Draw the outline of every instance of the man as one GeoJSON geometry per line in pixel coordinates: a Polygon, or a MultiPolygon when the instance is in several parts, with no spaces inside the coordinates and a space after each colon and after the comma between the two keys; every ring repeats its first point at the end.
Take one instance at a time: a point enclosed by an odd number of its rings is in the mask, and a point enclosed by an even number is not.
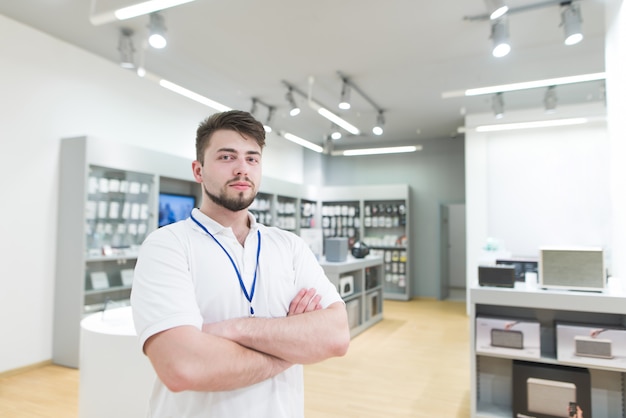
{"type": "Polygon", "coordinates": [[[260,418],[303,417],[303,365],[346,354],[350,338],[345,305],[304,241],[292,233],[258,224],[247,209],[257,194],[261,176],[261,160],[265,139],[264,127],[247,112],[229,111],[212,115],[198,127],[196,142],[197,160],[192,163],[193,174],[203,191],[201,207],[193,210],[189,219],[161,228],[151,234],[142,245],[136,266],[131,300],[136,328],[143,351],[149,357],[158,377],[150,402],[150,417],[192,418],[197,417],[260,418]]]}

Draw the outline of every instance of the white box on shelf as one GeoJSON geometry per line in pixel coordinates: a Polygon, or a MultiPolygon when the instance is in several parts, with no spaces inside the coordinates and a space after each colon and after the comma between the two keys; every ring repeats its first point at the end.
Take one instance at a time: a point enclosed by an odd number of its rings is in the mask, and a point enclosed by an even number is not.
{"type": "Polygon", "coordinates": [[[603,366],[626,370],[626,330],[610,326],[594,325],[585,325],[557,323],[557,359],[563,362],[588,366],[603,366]]]}
{"type": "Polygon", "coordinates": [[[339,292],[341,297],[346,297],[352,295],[354,292],[354,276],[349,275],[351,276],[344,276],[339,278],[339,292]]]}
{"type": "Polygon", "coordinates": [[[476,352],[482,354],[495,354],[510,355],[516,358],[525,358],[534,359],[539,358],[541,354],[540,345],[540,325],[538,321],[520,320],[512,318],[499,318],[476,316],[476,352]]]}
{"type": "Polygon", "coordinates": [[[361,308],[360,301],[359,299],[354,299],[347,302],[346,307],[348,315],[349,325],[350,329],[356,328],[360,325],[361,321],[360,316],[361,316],[360,312],[361,308]]]}

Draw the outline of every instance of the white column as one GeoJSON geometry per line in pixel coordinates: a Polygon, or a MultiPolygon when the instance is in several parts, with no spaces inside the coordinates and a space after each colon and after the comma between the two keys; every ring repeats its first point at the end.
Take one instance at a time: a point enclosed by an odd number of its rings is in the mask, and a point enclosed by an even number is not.
{"type": "Polygon", "coordinates": [[[608,3],[606,17],[607,29],[605,50],[607,79],[607,105],[608,125],[611,153],[611,171],[610,175],[611,183],[612,241],[609,268],[611,269],[610,273],[621,280],[623,286],[626,286],[626,119],[623,114],[626,110],[626,4],[621,0],[614,0],[608,3]]]}

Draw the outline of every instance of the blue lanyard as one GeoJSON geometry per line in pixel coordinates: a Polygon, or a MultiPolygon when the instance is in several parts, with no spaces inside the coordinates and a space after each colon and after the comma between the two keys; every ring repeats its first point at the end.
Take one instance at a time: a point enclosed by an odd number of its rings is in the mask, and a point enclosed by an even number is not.
{"type": "Polygon", "coordinates": [[[235,271],[239,281],[240,287],[246,298],[249,302],[250,308],[250,316],[254,317],[254,310],[252,306],[252,301],[254,296],[259,265],[259,258],[261,247],[261,238],[260,231],[257,230],[258,245],[256,255],[256,265],[250,295],[248,292],[243,281],[241,274],[235,262],[229,253],[213,234],[210,233],[207,228],[198,221],[194,216],[190,214],[191,219],[205,232],[215,241],[228,257],[235,271]]]}

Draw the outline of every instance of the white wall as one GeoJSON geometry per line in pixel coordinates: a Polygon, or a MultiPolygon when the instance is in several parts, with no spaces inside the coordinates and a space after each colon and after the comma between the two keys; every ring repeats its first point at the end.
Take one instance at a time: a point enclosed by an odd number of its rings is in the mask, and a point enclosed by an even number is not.
{"type": "MultiPolygon", "coordinates": [[[[606,112],[606,122],[596,122],[582,126],[484,134],[477,133],[470,128],[493,119],[492,115],[471,115],[467,116],[466,156],[467,252],[467,274],[468,286],[477,282],[477,266],[483,256],[482,249],[488,237],[500,238],[510,252],[526,255],[539,245],[557,244],[602,245],[607,251],[609,272],[624,285],[626,281],[626,168],[623,163],[626,158],[626,122],[623,115],[626,104],[626,8],[621,0],[611,0],[607,12],[607,35],[606,39],[607,105],[605,111],[595,106],[576,106],[559,113],[559,117],[589,115],[593,116],[606,112]],[[527,193],[541,197],[529,210],[527,193]],[[508,186],[518,187],[523,194],[512,193],[508,186]],[[514,155],[522,156],[518,162],[514,155]]],[[[510,121],[534,120],[542,109],[531,109],[524,112],[506,113],[510,121]]]]}
{"type": "MultiPolygon", "coordinates": [[[[584,125],[485,133],[477,133],[472,127],[493,122],[493,114],[483,115],[469,115],[466,119],[466,200],[468,211],[468,276],[470,284],[476,280],[477,265],[482,261],[482,248],[490,237],[495,239],[503,249],[515,256],[537,256],[540,246],[598,246],[610,249],[609,141],[605,117],[584,125]]],[[[557,116],[561,118],[583,114],[596,116],[605,114],[605,107],[601,104],[559,108],[557,116]]],[[[517,112],[506,112],[506,122],[530,120],[543,115],[543,108],[517,112]]]]}
{"type": "MultiPolygon", "coordinates": [[[[2,61],[0,84],[0,172],[2,196],[0,207],[0,264],[2,268],[0,282],[0,372],[51,359],[53,298],[55,258],[59,139],[63,137],[85,135],[141,146],[193,159],[195,131],[199,122],[215,111],[174,94],[111,63],[25,26],[0,15],[0,54],[2,61]]],[[[264,175],[298,182],[302,181],[302,148],[272,135],[264,154],[264,175]]]]}

